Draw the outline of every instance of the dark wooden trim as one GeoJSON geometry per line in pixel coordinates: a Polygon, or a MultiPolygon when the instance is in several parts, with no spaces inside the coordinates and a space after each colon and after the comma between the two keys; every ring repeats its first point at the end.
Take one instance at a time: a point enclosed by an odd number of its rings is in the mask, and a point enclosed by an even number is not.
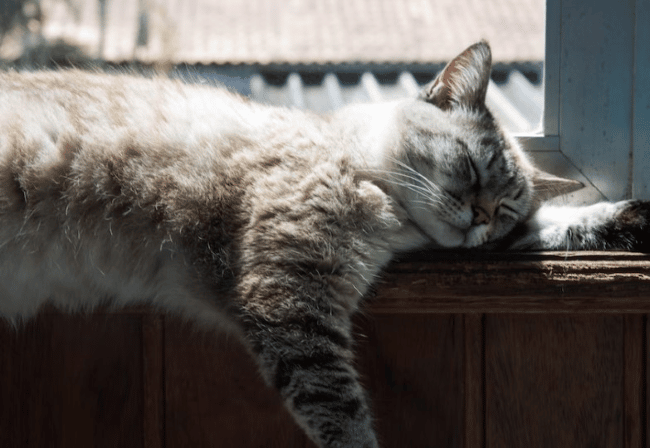
{"type": "Polygon", "coordinates": [[[368,308],[375,313],[493,313],[498,312],[569,313],[650,313],[650,256],[645,254],[618,252],[554,252],[532,253],[462,253],[428,252],[413,255],[391,265],[377,287],[375,296],[368,301],[368,308]]]}

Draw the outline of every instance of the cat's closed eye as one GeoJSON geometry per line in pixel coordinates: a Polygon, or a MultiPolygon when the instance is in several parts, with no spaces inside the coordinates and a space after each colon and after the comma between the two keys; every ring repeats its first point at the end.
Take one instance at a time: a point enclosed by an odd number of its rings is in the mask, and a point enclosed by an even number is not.
{"type": "Polygon", "coordinates": [[[498,206],[497,208],[497,212],[503,212],[504,215],[511,217],[514,219],[518,219],[520,218],[520,214],[514,207],[507,204],[502,201],[498,206]]]}

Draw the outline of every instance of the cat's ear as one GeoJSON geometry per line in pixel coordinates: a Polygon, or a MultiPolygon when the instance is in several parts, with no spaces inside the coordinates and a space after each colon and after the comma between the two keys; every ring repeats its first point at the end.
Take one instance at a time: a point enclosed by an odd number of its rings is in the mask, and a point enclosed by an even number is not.
{"type": "Polygon", "coordinates": [[[573,192],[581,189],[585,187],[583,183],[575,180],[562,178],[545,172],[538,169],[535,169],[532,180],[533,182],[535,200],[541,203],[552,198],[573,192]]]}
{"type": "Polygon", "coordinates": [[[487,41],[481,41],[466,49],[446,65],[442,72],[431,82],[424,87],[420,93],[419,97],[443,110],[447,110],[458,106],[462,106],[473,109],[484,106],[491,68],[491,51],[487,41]]]}

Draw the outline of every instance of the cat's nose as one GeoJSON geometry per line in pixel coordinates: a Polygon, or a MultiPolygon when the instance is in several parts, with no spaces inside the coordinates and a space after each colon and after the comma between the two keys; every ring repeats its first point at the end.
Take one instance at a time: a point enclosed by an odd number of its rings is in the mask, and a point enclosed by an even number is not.
{"type": "Polygon", "coordinates": [[[490,223],[490,215],[483,208],[479,206],[473,205],[472,208],[473,216],[472,223],[473,225],[486,224],[490,223]]]}

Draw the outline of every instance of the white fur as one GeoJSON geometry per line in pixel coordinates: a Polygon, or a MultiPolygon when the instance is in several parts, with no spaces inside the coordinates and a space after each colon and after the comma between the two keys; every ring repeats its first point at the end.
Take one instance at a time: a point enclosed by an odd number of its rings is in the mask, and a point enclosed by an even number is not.
{"type": "Polygon", "coordinates": [[[527,224],[529,229],[527,236],[516,242],[513,248],[551,249],[562,248],[569,250],[573,250],[573,242],[570,238],[571,232],[578,231],[583,239],[581,244],[585,247],[597,244],[594,233],[589,230],[602,226],[616,215],[628,203],[625,201],[614,203],[603,202],[588,206],[562,206],[546,205],[541,207],[530,219],[527,224]]]}

